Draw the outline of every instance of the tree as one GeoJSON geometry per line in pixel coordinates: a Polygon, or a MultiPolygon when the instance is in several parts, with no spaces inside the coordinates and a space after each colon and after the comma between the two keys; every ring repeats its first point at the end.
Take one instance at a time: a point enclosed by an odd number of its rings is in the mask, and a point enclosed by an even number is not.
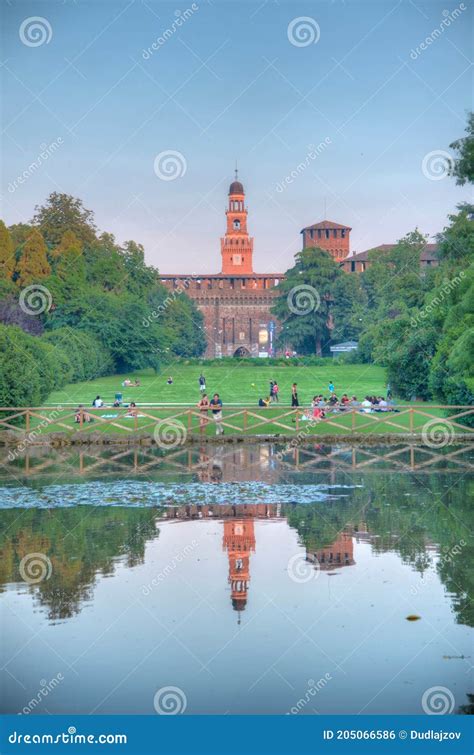
{"type": "Polygon", "coordinates": [[[282,321],[282,332],[279,340],[282,345],[290,344],[301,353],[314,353],[321,355],[324,347],[328,345],[330,340],[329,319],[329,306],[333,296],[334,283],[343,273],[328,253],[318,248],[310,248],[298,253],[295,258],[296,262],[293,268],[289,269],[280,285],[280,292],[271,311],[282,321]]]}
{"type": "Polygon", "coordinates": [[[437,239],[439,247],[438,254],[441,261],[446,261],[454,265],[466,265],[474,259],[474,206],[470,204],[464,203],[457,206],[459,213],[447,216],[451,224],[444,228],[442,233],[438,234],[437,239]]]}
{"type": "Polygon", "coordinates": [[[82,252],[82,244],[73,232],[68,231],[64,233],[60,243],[55,249],[53,254],[56,261],[55,268],[55,274],[61,281],[69,283],[70,287],[80,286],[85,282],[86,272],[84,258],[82,252]]]}
{"type": "Polygon", "coordinates": [[[123,251],[123,257],[125,272],[125,284],[128,291],[142,296],[148,288],[149,290],[158,280],[158,273],[154,268],[146,265],[144,257],[144,249],[142,245],[132,241],[128,241],[124,244],[123,251]]]}
{"type": "Polygon", "coordinates": [[[367,312],[368,299],[367,294],[361,283],[361,279],[358,274],[344,275],[339,276],[335,281],[333,288],[333,302],[331,308],[331,313],[334,327],[330,335],[333,341],[357,340],[363,328],[363,322],[367,312]]]}
{"type": "Polygon", "coordinates": [[[474,183],[474,112],[468,113],[468,122],[466,128],[467,136],[457,140],[450,144],[450,148],[455,150],[459,153],[450,170],[450,175],[454,176],[458,185],[463,185],[467,182],[474,183]]]}
{"type": "Polygon", "coordinates": [[[25,286],[45,278],[50,275],[51,269],[47,259],[47,248],[43,238],[39,230],[34,229],[28,237],[21,250],[21,255],[17,265],[16,273],[18,285],[25,286]]]}
{"type": "Polygon", "coordinates": [[[10,234],[4,222],[0,219],[0,277],[10,279],[13,274],[15,266],[14,245],[10,234]]]}
{"type": "Polygon", "coordinates": [[[85,244],[93,243],[96,239],[96,229],[93,212],[84,208],[82,200],[63,193],[52,192],[44,205],[35,207],[35,213],[32,224],[40,228],[46,242],[51,247],[55,247],[60,243],[65,232],[72,232],[78,240],[85,244]]]}

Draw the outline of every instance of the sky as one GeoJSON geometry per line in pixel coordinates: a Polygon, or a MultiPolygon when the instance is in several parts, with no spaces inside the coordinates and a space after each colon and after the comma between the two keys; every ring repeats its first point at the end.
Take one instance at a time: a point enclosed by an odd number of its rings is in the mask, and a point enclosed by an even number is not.
{"type": "Polygon", "coordinates": [[[248,227],[254,239],[254,267],[257,272],[286,271],[301,246],[300,229],[326,218],[352,227],[351,250],[356,252],[396,240],[417,227],[433,241],[459,202],[470,200],[469,190],[446,175],[453,140],[463,136],[467,110],[472,108],[472,1],[417,2],[337,0],[306,2],[275,0],[180,0],[179,4],[152,0],[59,0],[39,1],[2,0],[0,75],[4,98],[2,113],[1,215],[7,224],[27,222],[52,191],[73,194],[94,212],[98,229],[113,233],[120,244],[131,238],[145,246],[146,260],[164,273],[214,273],[220,270],[220,237],[224,234],[227,194],[237,160],[249,211],[248,227]]]}

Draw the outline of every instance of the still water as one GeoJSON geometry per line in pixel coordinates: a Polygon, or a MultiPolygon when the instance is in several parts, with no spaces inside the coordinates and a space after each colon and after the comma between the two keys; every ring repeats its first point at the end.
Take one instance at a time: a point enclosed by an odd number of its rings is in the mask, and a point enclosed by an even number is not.
{"type": "Polygon", "coordinates": [[[0,475],[0,585],[2,712],[15,713],[211,714],[423,713],[438,694],[449,712],[468,712],[472,687],[472,540],[473,453],[470,448],[453,447],[440,453],[405,446],[361,449],[315,446],[297,451],[265,445],[177,450],[166,454],[148,450],[55,452],[38,449],[26,456],[6,460],[0,475]]]}

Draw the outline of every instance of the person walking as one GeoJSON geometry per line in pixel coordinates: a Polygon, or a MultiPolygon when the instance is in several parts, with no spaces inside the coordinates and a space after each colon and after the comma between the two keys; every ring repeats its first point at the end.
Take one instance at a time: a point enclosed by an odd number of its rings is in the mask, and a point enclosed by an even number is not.
{"type": "Polygon", "coordinates": [[[199,379],[199,389],[201,393],[201,394],[205,394],[206,388],[206,383],[204,375],[201,372],[199,379]]]}
{"type": "Polygon", "coordinates": [[[297,389],[297,384],[293,382],[291,390],[292,395],[291,400],[291,406],[294,407],[299,407],[299,403],[297,389]]]}
{"type": "Polygon", "coordinates": [[[201,397],[201,398],[197,405],[199,412],[199,428],[201,433],[203,433],[208,423],[208,412],[210,407],[210,403],[209,399],[204,392],[201,397]]]}
{"type": "Polygon", "coordinates": [[[216,426],[216,435],[224,434],[224,429],[222,425],[222,402],[218,393],[215,393],[212,400],[210,402],[210,406],[216,426]]]}

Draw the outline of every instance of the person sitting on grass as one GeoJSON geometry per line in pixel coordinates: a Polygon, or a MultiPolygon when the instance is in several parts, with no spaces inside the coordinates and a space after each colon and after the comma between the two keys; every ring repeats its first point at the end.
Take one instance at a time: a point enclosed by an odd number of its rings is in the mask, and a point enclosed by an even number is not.
{"type": "Polygon", "coordinates": [[[264,400],[264,398],[260,398],[258,404],[259,407],[268,407],[270,403],[270,397],[266,397],[264,400]]]}
{"type": "Polygon", "coordinates": [[[343,409],[347,408],[347,407],[350,402],[350,400],[347,394],[345,392],[341,398],[341,409],[343,409]]]}
{"type": "Polygon", "coordinates": [[[82,415],[82,421],[85,422],[93,422],[94,420],[88,412],[84,409],[83,405],[79,405],[79,406],[75,411],[75,422],[80,424],[81,420],[81,413],[82,415]]]}
{"type": "Polygon", "coordinates": [[[366,396],[364,400],[361,405],[361,411],[365,413],[371,413],[372,411],[372,404],[371,400],[369,396],[366,396]]]}
{"type": "Polygon", "coordinates": [[[350,402],[351,407],[360,407],[360,403],[357,398],[357,396],[353,395],[350,402]]]}
{"type": "Polygon", "coordinates": [[[92,404],[93,407],[98,408],[102,407],[103,406],[103,402],[100,396],[98,395],[97,395],[92,404]]]}
{"type": "Polygon", "coordinates": [[[123,388],[124,387],[128,387],[132,386],[132,381],[130,379],[126,378],[122,383],[123,388]]]}
{"type": "Polygon", "coordinates": [[[136,404],[135,402],[131,402],[129,405],[127,413],[125,416],[128,417],[137,417],[138,415],[136,404]]]}
{"type": "Polygon", "coordinates": [[[170,385],[174,384],[173,383],[173,379],[172,376],[169,376],[167,380],[167,384],[170,385]]]}

